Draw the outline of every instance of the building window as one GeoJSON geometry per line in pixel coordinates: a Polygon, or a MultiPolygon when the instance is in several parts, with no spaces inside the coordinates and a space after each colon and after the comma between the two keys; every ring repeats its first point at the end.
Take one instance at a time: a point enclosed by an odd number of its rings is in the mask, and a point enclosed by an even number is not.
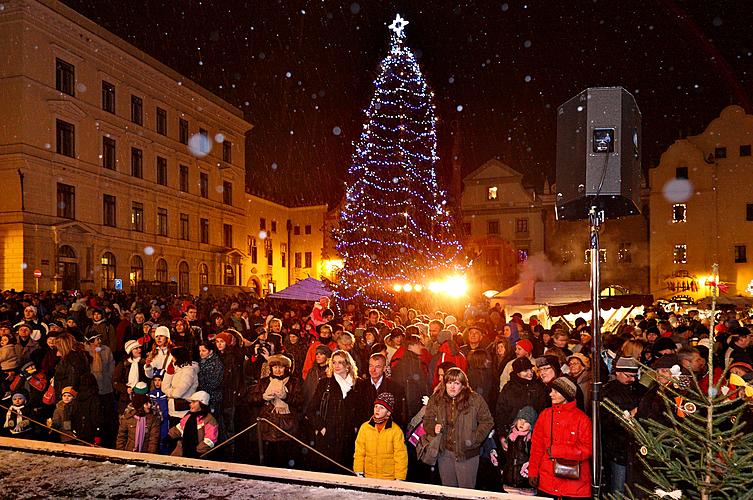
{"type": "Polygon", "coordinates": [[[130,268],[130,283],[132,287],[136,287],[143,279],[143,270],[144,268],[143,261],[139,255],[133,255],[131,259],[130,268]]]}
{"type": "Polygon", "coordinates": [[[281,265],[284,269],[286,267],[287,249],[287,244],[281,244],[280,247],[281,261],[281,265]]]}
{"type": "Polygon", "coordinates": [[[209,181],[208,174],[204,172],[201,172],[199,181],[200,187],[200,197],[209,199],[209,181]]]}
{"type": "Polygon", "coordinates": [[[739,156],[742,157],[746,157],[751,156],[751,146],[752,145],[749,144],[745,145],[740,145],[739,150],[739,156]]]}
{"type": "Polygon", "coordinates": [[[753,221],[753,203],[749,203],[747,204],[746,205],[746,221],[753,221]]]}
{"type": "Polygon", "coordinates": [[[167,135],[167,111],[157,106],[156,111],[156,133],[163,135],[167,135]]]}
{"type": "Polygon", "coordinates": [[[305,233],[305,235],[311,235],[312,233],[312,226],[310,225],[305,225],[304,231],[305,233]]]}
{"type": "Polygon", "coordinates": [[[222,157],[224,162],[231,163],[232,161],[232,144],[230,141],[224,140],[222,146],[222,157]]]}
{"type": "Polygon", "coordinates": [[[208,154],[210,150],[210,145],[208,133],[207,129],[199,128],[200,142],[200,149],[202,153],[208,154]]]}
{"type": "Polygon", "coordinates": [[[675,178],[680,179],[689,179],[688,172],[688,167],[677,167],[676,170],[675,178]]]}
{"type": "Polygon", "coordinates": [[[110,227],[116,227],[116,197],[111,195],[103,194],[103,225],[110,227]]]}
{"type": "MultiPolygon", "coordinates": [[[[605,249],[599,249],[599,260],[602,264],[607,262],[607,250],[605,249]]],[[[591,262],[591,250],[589,249],[584,251],[584,263],[586,264],[590,264],[591,262]]]]}
{"type": "Polygon", "coordinates": [[[482,255],[484,256],[484,263],[487,268],[496,268],[500,265],[501,259],[501,253],[500,248],[496,247],[489,247],[484,250],[482,255]]]}
{"type": "Polygon", "coordinates": [[[168,281],[168,266],[166,260],[161,258],[157,261],[156,266],[156,280],[163,283],[168,281]]]}
{"type": "Polygon", "coordinates": [[[179,293],[185,295],[189,293],[189,276],[190,276],[188,264],[184,261],[179,264],[178,279],[179,289],[179,293]]]}
{"type": "Polygon", "coordinates": [[[734,245],[734,263],[747,263],[747,256],[746,245],[734,245]]]}
{"type": "Polygon", "coordinates": [[[300,227],[301,226],[297,225],[293,227],[293,234],[296,235],[300,235],[301,231],[300,232],[300,227]]]}
{"type": "Polygon", "coordinates": [[[517,218],[516,221],[516,233],[520,234],[521,233],[528,233],[529,230],[528,225],[528,219],[526,218],[517,218]]]}
{"type": "Polygon", "coordinates": [[[202,218],[200,220],[200,242],[205,244],[209,244],[209,223],[208,219],[202,218]]]}
{"type": "Polygon", "coordinates": [[[116,170],[116,141],[109,137],[103,136],[102,143],[102,167],[112,170],[116,170]]]}
{"type": "Polygon", "coordinates": [[[686,222],[686,204],[673,204],[673,216],[672,221],[673,223],[686,222]]]}
{"type": "Polygon", "coordinates": [[[271,223],[271,231],[272,233],[276,233],[277,231],[277,222],[276,220],[272,220],[271,223]]]}
{"type": "Polygon", "coordinates": [[[223,238],[224,246],[228,248],[233,248],[233,242],[232,225],[228,224],[223,224],[223,238]]]}
{"type": "Polygon", "coordinates": [[[116,260],[114,255],[110,252],[107,252],[102,255],[101,260],[103,287],[105,289],[110,289],[114,288],[114,281],[116,274],[116,260]]]}
{"type": "Polygon", "coordinates": [[[138,202],[132,202],[131,219],[131,227],[133,231],[144,232],[144,208],[142,203],[138,202]]]}
{"type": "Polygon", "coordinates": [[[517,259],[518,263],[523,263],[527,261],[528,259],[529,249],[518,249],[517,252],[517,259]]]}
{"type": "Polygon", "coordinates": [[[179,187],[180,191],[185,192],[189,192],[189,175],[188,166],[184,165],[179,165],[179,187]]]}
{"type": "Polygon", "coordinates": [[[716,147],[714,152],[714,156],[716,159],[720,159],[728,157],[727,156],[727,148],[725,147],[716,147]]]}
{"type": "Polygon", "coordinates": [[[311,268],[312,266],[312,252],[305,252],[304,257],[304,268],[311,268]]]}
{"type": "Polygon", "coordinates": [[[235,285],[235,273],[232,265],[225,265],[224,268],[224,284],[227,285],[235,285]]]}
{"type": "Polygon", "coordinates": [[[62,218],[73,219],[75,218],[75,188],[74,186],[58,183],[57,186],[57,216],[62,218]]]}
{"type": "Polygon", "coordinates": [[[179,121],[179,142],[187,145],[189,140],[189,124],[187,120],[180,118],[179,121]]]}
{"type": "Polygon", "coordinates": [[[161,236],[168,236],[168,218],[167,209],[163,208],[157,208],[157,234],[161,236]]]}
{"type": "Polygon", "coordinates": [[[143,100],[139,97],[131,94],[131,121],[139,125],[143,125],[143,100]]]}
{"type": "Polygon", "coordinates": [[[232,205],[233,192],[232,187],[232,183],[228,181],[223,181],[223,203],[228,205],[232,205]]]}
{"type": "Polygon", "coordinates": [[[167,185],[167,159],[157,156],[156,161],[156,179],[158,184],[165,186],[167,185]]]}
{"type": "Polygon", "coordinates": [[[492,235],[498,235],[500,231],[499,222],[498,220],[491,220],[487,221],[487,234],[492,235]]]}
{"type": "Polygon", "coordinates": [[[266,230],[266,219],[264,218],[260,218],[260,220],[259,224],[260,230],[266,230]]]}
{"type": "Polygon", "coordinates": [[[674,246],[673,259],[674,264],[687,264],[687,244],[675,244],[674,246]]]}
{"type": "Polygon", "coordinates": [[[143,152],[140,148],[131,147],[131,176],[138,178],[143,178],[143,152]]]}
{"type": "Polygon", "coordinates": [[[266,238],[264,242],[265,247],[265,251],[267,259],[267,265],[271,267],[272,265],[273,267],[273,252],[272,239],[270,238],[266,238]]]}
{"type": "Polygon", "coordinates": [[[102,80],[102,109],[107,112],[115,114],[115,86],[108,82],[102,80]]]}
{"type": "Polygon", "coordinates": [[[494,201],[498,199],[498,187],[494,186],[490,187],[488,187],[487,194],[487,200],[492,201],[494,201]]]}
{"type": "Polygon", "coordinates": [[[180,240],[190,240],[189,219],[189,215],[181,212],[180,217],[180,240]]]}
{"type": "Polygon", "coordinates": [[[628,264],[632,263],[631,246],[631,242],[621,242],[618,249],[617,260],[620,263],[628,264]]]}
{"type": "Polygon", "coordinates": [[[302,268],[302,253],[297,251],[294,255],[294,267],[298,269],[302,268]]]}
{"type": "Polygon", "coordinates": [[[258,252],[256,238],[252,237],[250,237],[249,244],[249,251],[251,258],[251,263],[253,264],[257,264],[258,258],[258,252]]]}
{"type": "Polygon", "coordinates": [[[209,273],[208,272],[208,267],[207,265],[202,263],[199,267],[199,283],[201,287],[208,285],[209,280],[208,277],[209,273]]]}
{"type": "Polygon", "coordinates": [[[73,65],[61,59],[56,59],[56,89],[59,91],[74,97],[75,91],[75,69],[73,65]]]}
{"type": "Polygon", "coordinates": [[[75,126],[72,124],[58,119],[56,122],[56,153],[70,157],[75,157],[75,126]]]}

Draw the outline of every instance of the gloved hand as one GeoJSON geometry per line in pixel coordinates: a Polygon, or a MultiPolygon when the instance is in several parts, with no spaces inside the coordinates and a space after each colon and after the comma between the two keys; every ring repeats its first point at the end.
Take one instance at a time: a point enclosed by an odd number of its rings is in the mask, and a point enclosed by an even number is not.
{"type": "Polygon", "coordinates": [[[422,402],[423,406],[429,405],[428,404],[429,398],[429,396],[423,396],[422,398],[422,402]]]}
{"type": "Polygon", "coordinates": [[[538,488],[539,481],[539,477],[538,476],[536,477],[529,477],[528,480],[530,485],[534,488],[538,488]]]}

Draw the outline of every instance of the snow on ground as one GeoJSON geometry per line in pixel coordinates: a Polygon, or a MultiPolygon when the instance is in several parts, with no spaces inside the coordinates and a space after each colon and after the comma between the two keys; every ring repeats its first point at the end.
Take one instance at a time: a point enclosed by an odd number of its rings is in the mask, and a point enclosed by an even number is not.
{"type": "Polygon", "coordinates": [[[237,478],[222,474],[181,471],[94,461],[4,450],[0,452],[0,499],[32,499],[44,498],[67,499],[96,498],[123,499],[234,499],[330,499],[343,496],[351,500],[390,500],[416,498],[408,496],[397,496],[348,490],[306,486],[237,478]]]}

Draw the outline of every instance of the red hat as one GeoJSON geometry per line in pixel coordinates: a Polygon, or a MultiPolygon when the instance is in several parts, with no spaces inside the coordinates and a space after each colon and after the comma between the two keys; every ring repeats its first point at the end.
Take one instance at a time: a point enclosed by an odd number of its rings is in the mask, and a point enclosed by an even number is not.
{"type": "Polygon", "coordinates": [[[386,392],[378,394],[376,400],[374,401],[374,405],[378,404],[382,406],[386,409],[392,414],[395,404],[395,397],[392,393],[386,392]]]}
{"type": "Polygon", "coordinates": [[[527,339],[521,339],[515,344],[525,350],[526,352],[530,354],[533,350],[533,345],[531,341],[527,339]]]}
{"type": "Polygon", "coordinates": [[[220,339],[222,339],[225,343],[225,344],[229,346],[233,345],[235,340],[233,335],[229,333],[225,332],[221,332],[216,335],[215,340],[220,339]]]}

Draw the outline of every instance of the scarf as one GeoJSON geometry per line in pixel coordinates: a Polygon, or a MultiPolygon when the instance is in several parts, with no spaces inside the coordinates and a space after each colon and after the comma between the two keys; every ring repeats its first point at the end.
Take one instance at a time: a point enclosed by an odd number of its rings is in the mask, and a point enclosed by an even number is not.
{"type": "Polygon", "coordinates": [[[514,425],[509,435],[510,442],[514,442],[520,436],[524,437],[524,441],[530,441],[531,437],[531,430],[525,432],[520,430],[514,425]]]}
{"type": "Polygon", "coordinates": [[[201,412],[188,412],[188,417],[184,425],[182,444],[183,457],[194,458],[198,457],[197,448],[199,444],[198,427],[198,418],[206,415],[206,413],[199,411],[201,412]]]}
{"type": "Polygon", "coordinates": [[[146,416],[142,416],[134,415],[137,423],[136,424],[134,447],[133,452],[141,452],[143,449],[144,442],[146,435],[146,416]]]}
{"type": "Polygon", "coordinates": [[[102,373],[103,368],[103,364],[101,356],[101,349],[98,353],[93,344],[89,344],[89,351],[92,357],[91,368],[91,373],[102,373]]]}
{"type": "Polygon", "coordinates": [[[289,377],[282,379],[278,379],[270,376],[270,382],[263,395],[263,400],[270,402],[274,405],[275,412],[279,414],[290,414],[289,405],[284,400],[287,396],[288,393],[286,385],[289,380],[289,377]]]}
{"type": "Polygon", "coordinates": [[[99,325],[105,322],[104,316],[103,319],[102,319],[98,321],[93,321],[93,325],[99,325]]]}
{"type": "Polygon", "coordinates": [[[135,387],[135,386],[139,381],[139,369],[138,365],[139,365],[140,358],[132,358],[130,361],[130,368],[128,373],[127,382],[127,386],[131,388],[135,387]]]}
{"type": "Polygon", "coordinates": [[[340,387],[342,394],[343,400],[352,388],[354,383],[353,378],[349,375],[344,378],[339,375],[335,373],[334,377],[336,381],[340,387]]]}

